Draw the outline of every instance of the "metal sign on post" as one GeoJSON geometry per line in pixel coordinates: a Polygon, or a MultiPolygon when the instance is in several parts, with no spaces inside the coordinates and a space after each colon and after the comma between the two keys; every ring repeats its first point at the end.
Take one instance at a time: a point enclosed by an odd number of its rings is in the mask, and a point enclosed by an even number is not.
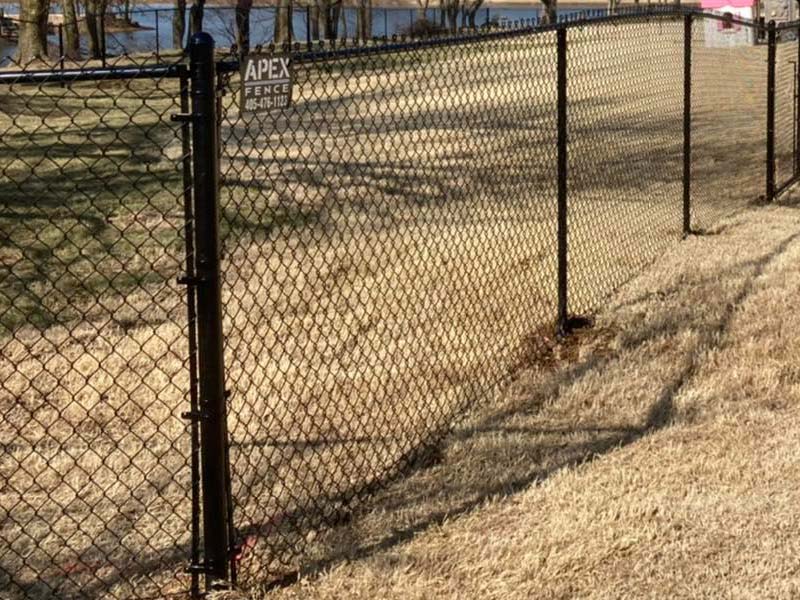
{"type": "Polygon", "coordinates": [[[255,55],[246,57],[242,64],[242,82],[240,110],[242,114],[250,113],[254,114],[267,113],[273,110],[285,108],[289,106],[291,99],[292,84],[290,58],[286,56],[265,56],[255,55]]]}

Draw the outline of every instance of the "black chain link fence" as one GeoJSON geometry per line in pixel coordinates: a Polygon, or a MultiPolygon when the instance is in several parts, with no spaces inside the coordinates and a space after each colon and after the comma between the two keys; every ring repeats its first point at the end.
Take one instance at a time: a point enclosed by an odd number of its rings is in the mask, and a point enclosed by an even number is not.
{"type": "Polygon", "coordinates": [[[170,122],[169,113],[181,111],[181,74],[188,84],[186,67],[174,65],[148,69],[130,61],[105,70],[46,71],[48,65],[39,62],[26,71],[0,71],[0,430],[0,516],[0,588],[2,597],[161,597],[186,590],[190,582],[182,571],[189,555],[192,505],[191,438],[180,412],[189,410],[190,339],[186,292],[175,280],[186,269],[184,146],[179,125],[170,122]]]}
{"type": "MultiPolygon", "coordinates": [[[[256,116],[240,107],[240,65],[228,55],[217,64],[218,115],[189,107],[190,70],[181,59],[155,67],[147,54],[100,61],[0,65],[0,442],[4,451],[0,464],[0,587],[12,597],[160,597],[197,592],[216,548],[202,548],[201,516],[216,518],[231,562],[213,568],[244,586],[289,577],[309,561],[327,558],[319,533],[348,519],[369,495],[428,459],[452,425],[477,403],[488,402],[534,357],[542,339],[576,314],[591,314],[612,293],[691,229],[700,230],[767,195],[767,141],[774,138],[775,192],[793,182],[797,171],[797,24],[776,29],[771,53],[768,31],[733,19],[664,11],[583,23],[433,40],[399,40],[347,47],[316,44],[271,51],[291,57],[292,102],[285,108],[256,116]],[[212,400],[196,359],[211,313],[195,314],[195,294],[214,286],[218,268],[228,437],[223,489],[201,489],[201,430],[213,416],[212,400]],[[189,131],[208,133],[218,126],[220,262],[204,254],[205,238],[193,230],[200,192],[215,196],[189,131]],[[774,105],[769,96],[769,57],[774,56],[774,105]],[[691,175],[690,196],[685,196],[685,168],[691,175]]],[[[200,70],[192,66],[192,89],[201,89],[200,70]]]]}

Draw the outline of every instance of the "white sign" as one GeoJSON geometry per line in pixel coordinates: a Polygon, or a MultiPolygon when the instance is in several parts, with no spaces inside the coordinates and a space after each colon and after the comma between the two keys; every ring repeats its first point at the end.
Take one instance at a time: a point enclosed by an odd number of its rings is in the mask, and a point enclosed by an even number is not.
{"type": "Polygon", "coordinates": [[[291,90],[292,86],[290,62],[289,56],[259,56],[247,56],[242,65],[242,84],[240,113],[264,113],[288,107],[291,100],[291,90]]]}

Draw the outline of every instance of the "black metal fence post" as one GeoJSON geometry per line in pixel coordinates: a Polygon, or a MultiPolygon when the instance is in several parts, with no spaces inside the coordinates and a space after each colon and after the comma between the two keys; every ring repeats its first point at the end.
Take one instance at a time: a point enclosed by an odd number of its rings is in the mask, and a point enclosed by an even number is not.
{"type": "Polygon", "coordinates": [[[200,411],[196,417],[200,420],[203,509],[204,565],[207,587],[212,588],[228,581],[229,522],[227,468],[226,459],[227,437],[221,313],[218,168],[219,144],[214,53],[214,41],[208,33],[200,32],[193,36],[190,43],[190,69],[191,73],[193,182],[195,221],[195,263],[197,298],[198,359],[200,411]]]}
{"type": "Polygon", "coordinates": [[[691,232],[691,58],[692,36],[692,14],[686,14],[684,18],[684,98],[683,125],[683,236],[688,236],[691,232]]]}
{"type": "Polygon", "coordinates": [[[566,334],[568,317],[568,285],[567,270],[568,266],[567,257],[568,246],[567,233],[568,224],[567,215],[567,42],[567,27],[560,27],[557,31],[557,167],[558,221],[557,229],[558,245],[558,308],[557,325],[559,333],[566,334]]]}
{"type": "Polygon", "coordinates": [[[776,76],[776,29],[774,20],[768,23],[768,47],[767,70],[767,93],[766,156],[766,202],[772,202],[775,194],[775,98],[776,76]]]}
{"type": "Polygon", "coordinates": [[[797,56],[795,66],[795,112],[794,135],[794,168],[793,173],[796,179],[800,174],[800,25],[798,25],[797,34],[797,56]]]}

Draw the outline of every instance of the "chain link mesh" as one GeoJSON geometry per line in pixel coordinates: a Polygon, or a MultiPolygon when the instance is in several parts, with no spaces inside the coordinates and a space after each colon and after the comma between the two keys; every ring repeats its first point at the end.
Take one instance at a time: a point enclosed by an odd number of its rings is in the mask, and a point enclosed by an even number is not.
{"type": "MultiPolygon", "coordinates": [[[[227,371],[231,397],[229,419],[235,519],[242,543],[251,551],[241,565],[244,578],[267,569],[275,574],[293,568],[315,530],[342,517],[354,502],[414,461],[471,404],[490,395],[525,356],[531,333],[552,319],[555,299],[555,211],[552,153],[555,143],[554,33],[545,33],[456,46],[419,47],[370,55],[319,57],[295,61],[293,106],[265,119],[240,116],[237,93],[228,93],[223,121],[222,220],[227,231],[223,265],[227,371]]],[[[227,85],[238,90],[238,74],[227,85]]]]}
{"type": "Polygon", "coordinates": [[[765,197],[767,98],[767,43],[753,43],[760,38],[758,28],[712,19],[696,18],[692,30],[692,153],[691,176],[692,198],[692,228],[701,231],[707,229],[722,217],[745,207],[765,197]]]}
{"type": "MultiPolygon", "coordinates": [[[[5,598],[162,597],[189,589],[183,571],[188,556],[191,506],[190,439],[181,411],[189,409],[189,358],[186,291],[176,284],[176,276],[185,270],[183,148],[179,127],[168,116],[181,110],[180,82],[175,72],[138,79],[116,79],[108,69],[83,82],[94,63],[69,64],[72,74],[52,73],[33,82],[25,73],[54,66],[42,61],[25,65],[7,63],[0,73],[0,384],[0,512],[0,595],[5,598]]],[[[115,67],[135,68],[147,59],[116,59],[115,67]]]]}
{"type": "Polygon", "coordinates": [[[643,266],[655,259],[669,242],[678,239],[681,231],[682,191],[682,144],[684,27],[682,17],[641,22],[621,22],[568,30],[568,108],[569,309],[581,313],[593,311],[607,295],[640,271],[643,266]]]}
{"type": "Polygon", "coordinates": [[[775,127],[776,187],[781,188],[794,179],[797,169],[795,162],[795,152],[797,141],[797,80],[798,45],[796,39],[798,29],[793,30],[782,30],[779,35],[776,51],[775,127]]]}
{"type": "MultiPolygon", "coordinates": [[[[222,299],[231,485],[238,578],[245,585],[286,576],[325,552],[318,533],[345,520],[371,493],[432,456],[443,436],[471,406],[491,399],[535,354],[553,330],[557,309],[557,34],[553,28],[421,41],[375,39],[356,48],[315,44],[307,52],[294,45],[292,105],[259,117],[240,111],[240,76],[229,60],[220,64],[222,299]]],[[[0,459],[0,588],[11,597],[163,597],[197,588],[197,578],[182,571],[189,560],[199,567],[197,434],[181,413],[195,410],[193,296],[176,279],[192,268],[189,151],[185,125],[170,122],[170,115],[187,110],[180,51],[173,65],[140,77],[132,73],[153,58],[145,55],[21,63],[0,58],[0,443],[5,453],[0,459]],[[52,71],[39,79],[30,70],[52,71]]],[[[589,313],[682,234],[683,13],[655,14],[567,27],[569,312],[589,313]]],[[[692,225],[702,230],[765,193],[767,53],[759,28],[696,16],[692,33],[692,225]]],[[[795,177],[798,44],[782,31],[776,59],[776,169],[779,188],[795,177]]]]}

